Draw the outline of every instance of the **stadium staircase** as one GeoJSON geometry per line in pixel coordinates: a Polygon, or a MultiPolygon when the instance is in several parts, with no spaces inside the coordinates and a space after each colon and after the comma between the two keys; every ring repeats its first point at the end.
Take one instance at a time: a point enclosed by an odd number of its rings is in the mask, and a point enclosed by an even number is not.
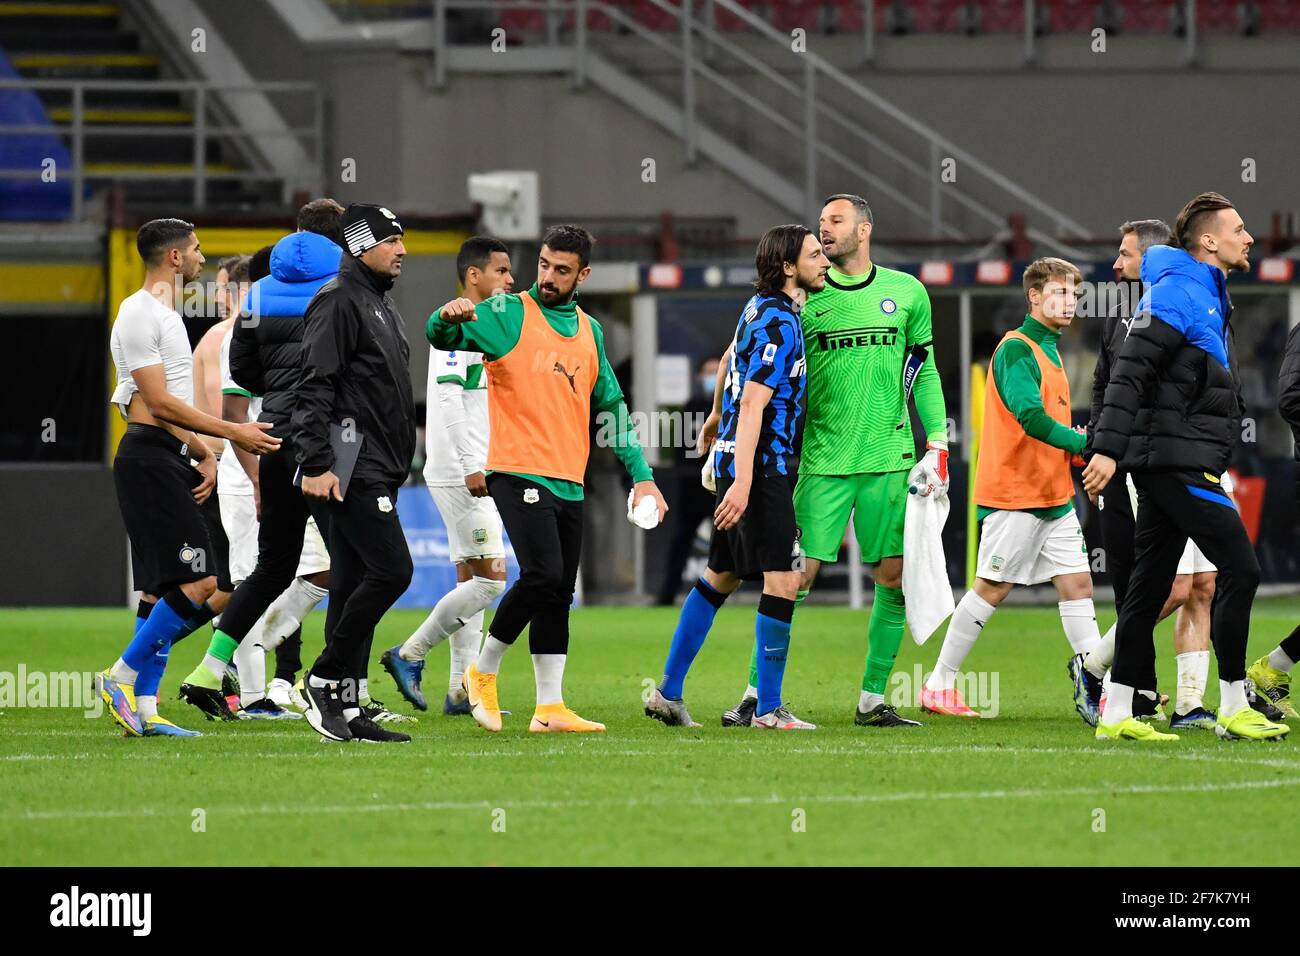
{"type": "Polygon", "coordinates": [[[790,34],[735,0],[710,0],[715,23],[740,24],[746,36],[709,26],[686,4],[664,0],[638,0],[636,7],[600,0],[568,0],[562,4],[522,0],[513,6],[516,18],[531,9],[533,21],[518,20],[520,30],[545,25],[547,8],[561,8],[537,46],[530,40],[508,59],[496,55],[479,43],[454,43],[454,17],[492,8],[478,0],[434,0],[434,85],[452,72],[549,71],[570,73],[576,86],[592,85],[682,140],[688,158],[712,162],[779,207],[798,217],[815,217],[822,196],[847,181],[866,184],[880,213],[896,224],[896,234],[961,243],[1009,234],[1007,209],[1023,214],[1027,237],[1060,254],[1079,255],[1068,243],[1087,237],[1086,229],[1066,212],[1039,198],[871,89],[869,84],[812,52],[793,52],[790,34]],[[943,182],[945,166],[961,171],[957,182],[943,182]]]}
{"type": "MultiPolygon", "coordinates": [[[[130,23],[119,3],[42,0],[38,2],[0,2],[0,56],[6,57],[17,77],[37,82],[31,90],[39,100],[38,112],[71,150],[76,110],[74,82],[81,85],[83,172],[92,188],[118,184],[133,207],[184,207],[193,201],[196,157],[195,126],[211,119],[196,116],[193,92],[167,80],[161,56],[130,23]],[[41,86],[38,81],[59,81],[59,86],[41,86]]],[[[282,189],[275,180],[234,178],[250,168],[246,158],[218,137],[205,137],[203,148],[204,202],[217,207],[238,207],[278,201],[282,189]]],[[[0,218],[44,218],[39,216],[23,217],[21,209],[0,210],[0,218]]],[[[0,115],[0,124],[14,122],[0,115]]],[[[15,134],[0,134],[2,140],[15,134]]]]}

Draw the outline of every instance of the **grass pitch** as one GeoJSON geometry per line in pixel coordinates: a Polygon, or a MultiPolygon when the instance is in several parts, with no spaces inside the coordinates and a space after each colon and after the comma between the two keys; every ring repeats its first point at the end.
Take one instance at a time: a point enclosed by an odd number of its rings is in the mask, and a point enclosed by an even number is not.
{"type": "MultiPolygon", "coordinates": [[[[1168,746],[1096,743],[1071,706],[1066,644],[1055,609],[1005,608],[995,617],[967,663],[997,694],[998,717],[975,722],[927,716],[923,729],[874,730],[851,723],[865,651],[866,612],[808,606],[798,612],[786,681],[787,698],[796,713],[821,725],[814,733],[773,734],[718,725],[745,683],[755,609],[725,607],[686,685],[687,701],[703,730],[669,729],[641,715],[643,681],[658,679],[676,617],[673,609],[587,608],[575,612],[565,697],[579,713],[608,723],[605,735],[531,735],[532,671],[524,640],[507,656],[501,680],[501,702],[515,712],[500,735],[484,733],[471,719],[422,713],[409,746],[326,745],[302,722],[209,723],[176,698],[178,684],[205,649],[207,629],[176,647],[162,690],[164,715],[207,734],[201,739],[123,739],[107,715],[92,719],[73,708],[5,706],[0,716],[0,860],[9,864],[120,865],[124,846],[153,865],[443,864],[858,865],[1027,864],[1165,865],[1291,863],[1292,845],[1276,839],[1276,821],[1291,818],[1300,788],[1300,739],[1271,744],[1223,743],[1210,732],[1190,731],[1168,746]]],[[[110,664],[131,632],[133,614],[125,610],[6,611],[0,619],[0,672],[17,673],[90,672],[110,664]]],[[[383,620],[372,653],[371,693],[403,712],[411,712],[376,661],[382,650],[406,637],[422,617],[418,612],[392,612],[383,620]]],[[[1300,600],[1258,602],[1252,624],[1251,659],[1269,650],[1300,619],[1300,600]]],[[[908,682],[937,656],[940,634],[922,649],[906,638],[894,680],[908,682]]],[[[448,660],[445,645],[431,655],[424,685],[431,701],[439,699],[448,660]]],[[[1161,687],[1172,694],[1174,673],[1168,622],[1158,632],[1161,687]]],[[[307,622],[303,658],[310,662],[320,647],[323,613],[307,622]]],[[[1217,702],[1217,676],[1212,668],[1208,704],[1217,702]]],[[[1114,611],[1100,609],[1103,629],[1114,611]]]]}

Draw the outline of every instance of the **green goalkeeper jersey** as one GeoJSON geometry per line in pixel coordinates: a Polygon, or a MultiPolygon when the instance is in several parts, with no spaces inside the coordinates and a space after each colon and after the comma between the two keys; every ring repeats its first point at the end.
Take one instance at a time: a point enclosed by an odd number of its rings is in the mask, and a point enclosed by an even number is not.
{"type": "Polygon", "coordinates": [[[903,372],[907,352],[913,345],[924,345],[929,353],[913,385],[913,395],[919,416],[929,440],[946,440],[946,410],[933,354],[931,312],[928,294],[919,280],[907,273],[874,265],[865,276],[847,276],[832,267],[828,271],[824,289],[809,296],[801,313],[807,362],[807,408],[799,470],[801,474],[834,475],[894,472],[911,468],[917,462],[911,426],[904,403],[903,372]]]}

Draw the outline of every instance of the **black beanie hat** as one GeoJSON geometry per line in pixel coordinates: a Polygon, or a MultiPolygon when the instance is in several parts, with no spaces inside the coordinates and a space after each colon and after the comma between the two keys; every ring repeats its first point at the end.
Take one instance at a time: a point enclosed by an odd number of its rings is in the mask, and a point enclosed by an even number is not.
{"type": "Polygon", "coordinates": [[[355,257],[387,239],[404,234],[404,229],[393,213],[385,207],[363,203],[353,203],[348,206],[342,215],[341,228],[345,244],[349,253],[355,257]]]}

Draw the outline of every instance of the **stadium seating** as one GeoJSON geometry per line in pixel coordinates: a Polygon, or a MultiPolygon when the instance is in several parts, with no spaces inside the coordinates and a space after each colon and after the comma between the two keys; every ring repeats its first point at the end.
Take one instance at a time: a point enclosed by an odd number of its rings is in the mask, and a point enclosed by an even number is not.
{"type": "Polygon", "coordinates": [[[1127,32],[1162,32],[1170,29],[1172,12],[1168,4],[1151,3],[1146,0],[1123,0],[1121,7],[1122,29],[1127,32]]]}
{"type": "MultiPolygon", "coordinates": [[[[899,35],[943,33],[985,34],[1022,32],[1026,15],[1023,0],[875,0],[874,25],[877,32],[899,35]]],[[[1120,32],[1149,33],[1183,32],[1183,0],[1037,0],[1037,32],[1042,33],[1080,33],[1100,26],[1120,32]]],[[[1295,0],[1197,0],[1197,29],[1208,33],[1263,33],[1300,30],[1300,3],[1295,0]]],[[[863,0],[739,0],[740,4],[779,30],[803,29],[823,33],[859,32],[864,26],[863,0]]],[[[429,5],[400,0],[330,0],[333,7],[350,18],[428,15],[429,5]]],[[[606,4],[618,7],[642,27],[660,32],[680,29],[679,19],[649,0],[605,0],[606,4]]],[[[539,8],[518,8],[502,3],[496,20],[512,34],[537,34],[546,30],[546,12],[539,8]]],[[[744,20],[729,11],[715,7],[712,24],[724,33],[746,30],[744,20]]],[[[596,31],[617,29],[613,19],[591,9],[586,28],[596,31]]],[[[561,29],[571,29],[573,17],[571,0],[560,0],[561,29]]],[[[704,16],[705,3],[696,0],[696,16],[704,16]]]]}
{"type": "Polygon", "coordinates": [[[1259,4],[1261,16],[1260,32],[1287,31],[1300,31],[1300,5],[1292,0],[1264,0],[1259,4]]]}
{"type": "MultiPolygon", "coordinates": [[[[65,180],[45,183],[35,179],[0,179],[0,208],[5,219],[27,221],[56,221],[68,218],[71,212],[71,184],[65,180]]],[[[56,170],[71,165],[71,155],[51,126],[48,133],[37,132],[0,136],[0,168],[38,170],[46,158],[54,159],[56,170]]],[[[39,98],[29,90],[5,91],[0,98],[0,125],[23,126],[50,125],[49,116],[39,98]]],[[[0,49],[0,77],[13,80],[18,74],[0,49]]]]}
{"type": "MultiPolygon", "coordinates": [[[[193,192],[189,179],[147,180],[118,177],[152,171],[190,172],[193,162],[193,113],[183,94],[162,84],[155,90],[94,88],[94,80],[159,80],[162,76],[160,55],[143,47],[139,34],[124,24],[119,7],[111,3],[88,4],[49,0],[42,4],[0,4],[0,49],[19,78],[35,80],[84,80],[93,84],[86,90],[83,117],[88,132],[84,139],[84,170],[90,184],[119,183],[129,196],[159,202],[188,201],[193,192]],[[158,133],[145,139],[116,132],[129,127],[158,133]]],[[[30,97],[35,114],[27,114],[22,123],[47,122],[64,144],[71,144],[70,132],[54,130],[73,121],[73,94],[71,89],[36,89],[30,97]]],[[[234,203],[260,197],[238,182],[215,180],[209,184],[209,198],[215,203],[234,203]]],[[[236,169],[217,141],[208,140],[206,158],[210,172],[236,169]]],[[[33,218],[34,210],[0,203],[0,219],[33,218]]],[[[20,137],[0,132],[0,148],[20,137]]],[[[19,125],[11,116],[0,124],[19,125]]]]}

